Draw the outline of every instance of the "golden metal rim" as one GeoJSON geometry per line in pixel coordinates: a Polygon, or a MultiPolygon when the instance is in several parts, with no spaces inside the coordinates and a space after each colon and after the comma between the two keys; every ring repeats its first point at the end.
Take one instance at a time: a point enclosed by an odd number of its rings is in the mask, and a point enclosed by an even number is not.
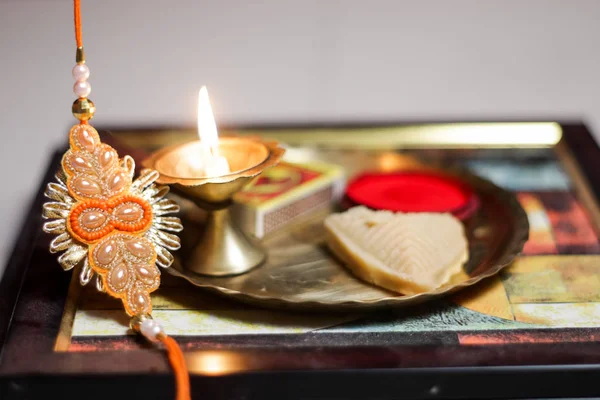
{"type": "Polygon", "coordinates": [[[54,351],[60,352],[61,351],[67,351],[71,343],[72,331],[77,307],[82,288],[82,287],[79,281],[79,277],[81,268],[77,267],[72,275],[67,293],[67,299],[64,306],[58,334],[55,342],[54,351]]]}
{"type": "Polygon", "coordinates": [[[579,164],[566,143],[562,141],[554,148],[555,153],[560,161],[561,165],[573,183],[573,188],[582,204],[589,214],[592,220],[596,234],[600,234],[600,206],[596,197],[593,193],[590,185],[587,179],[583,173],[579,164]]]}
{"type": "MultiPolygon", "coordinates": [[[[552,148],[562,139],[562,128],[557,122],[492,122],[430,123],[406,125],[394,125],[359,128],[309,128],[255,129],[222,129],[227,136],[252,137],[259,135],[269,139],[292,145],[307,145],[331,148],[346,148],[370,150],[381,150],[402,148],[407,149],[421,149],[440,148],[449,149],[472,148],[552,148]]],[[[197,136],[196,131],[189,129],[181,130],[164,130],[123,135],[124,142],[134,146],[148,146],[149,140],[153,148],[168,145],[174,137],[191,139],[197,136]]]]}

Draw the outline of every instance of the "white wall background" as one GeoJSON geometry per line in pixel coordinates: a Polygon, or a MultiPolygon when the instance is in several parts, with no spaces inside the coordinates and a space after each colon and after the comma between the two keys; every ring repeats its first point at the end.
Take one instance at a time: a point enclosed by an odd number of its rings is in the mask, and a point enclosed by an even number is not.
{"type": "MultiPolygon", "coordinates": [[[[230,123],[319,120],[530,117],[583,118],[600,133],[600,1],[570,0],[388,0],[265,0],[261,1],[225,0],[82,0],[83,35],[93,89],[90,97],[97,104],[96,125],[194,125],[197,90],[203,84],[208,84],[217,120],[230,123]]],[[[0,0],[0,159],[3,175],[0,214],[0,273],[30,200],[42,177],[51,149],[65,141],[68,129],[74,122],[69,109],[75,97],[71,92],[75,48],[71,0],[0,0]]]]}

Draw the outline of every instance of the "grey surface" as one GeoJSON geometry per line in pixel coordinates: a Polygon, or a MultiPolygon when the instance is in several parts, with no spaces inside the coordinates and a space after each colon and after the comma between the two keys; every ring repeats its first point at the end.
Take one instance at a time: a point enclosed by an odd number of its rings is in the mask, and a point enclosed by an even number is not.
{"type": "MultiPolygon", "coordinates": [[[[202,84],[208,84],[217,121],[231,123],[318,120],[339,121],[389,119],[538,117],[557,118],[584,118],[600,131],[599,75],[600,1],[491,0],[364,1],[350,0],[177,1],[177,8],[168,0],[82,1],[84,43],[91,72],[92,95],[98,109],[94,122],[98,125],[194,125],[197,91],[202,84]]],[[[0,131],[3,139],[0,154],[4,185],[0,214],[0,271],[11,247],[30,199],[46,165],[50,149],[64,141],[71,123],[70,105],[74,99],[70,71],[75,61],[71,0],[1,0],[0,5],[0,131]]]]}

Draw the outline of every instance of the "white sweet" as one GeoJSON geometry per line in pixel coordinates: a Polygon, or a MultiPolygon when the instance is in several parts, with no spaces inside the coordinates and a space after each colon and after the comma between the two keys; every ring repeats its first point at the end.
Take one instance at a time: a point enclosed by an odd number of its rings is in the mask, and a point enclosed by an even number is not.
{"type": "Polygon", "coordinates": [[[468,260],[468,245],[463,226],[460,221],[450,214],[424,213],[394,213],[387,211],[373,211],[363,207],[355,207],[343,213],[330,215],[324,222],[328,232],[328,243],[332,250],[357,276],[376,285],[405,294],[411,294],[433,290],[445,284],[455,275],[462,271],[462,265],[468,260]]]}

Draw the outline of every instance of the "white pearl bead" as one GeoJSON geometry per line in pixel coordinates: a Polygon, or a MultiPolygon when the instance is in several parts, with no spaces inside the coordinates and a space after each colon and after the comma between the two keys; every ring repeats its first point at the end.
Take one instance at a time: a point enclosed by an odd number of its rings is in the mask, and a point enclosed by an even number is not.
{"type": "Polygon", "coordinates": [[[79,81],[74,84],[73,90],[74,92],[77,97],[82,98],[86,97],[90,94],[91,90],[91,85],[86,81],[79,81]]]}
{"type": "Polygon", "coordinates": [[[159,323],[152,319],[148,318],[143,321],[140,326],[140,332],[147,338],[152,341],[158,341],[157,336],[164,332],[162,327],[159,323]]]}
{"type": "Polygon", "coordinates": [[[72,70],[72,74],[74,79],[79,82],[87,80],[89,77],[90,73],[89,69],[86,64],[76,64],[72,70]]]}

